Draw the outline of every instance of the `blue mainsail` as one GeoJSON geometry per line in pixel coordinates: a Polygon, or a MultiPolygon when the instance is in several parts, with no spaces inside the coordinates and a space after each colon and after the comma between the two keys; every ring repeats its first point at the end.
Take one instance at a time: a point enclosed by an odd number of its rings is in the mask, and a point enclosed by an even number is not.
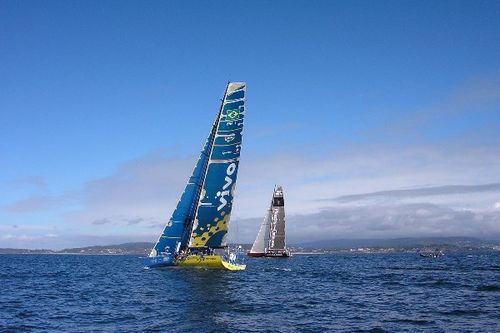
{"type": "Polygon", "coordinates": [[[189,248],[218,248],[226,246],[226,236],[228,229],[239,163],[245,108],[245,100],[246,84],[241,82],[236,82],[228,85],[222,107],[213,144],[201,193],[189,243],[189,248]]]}

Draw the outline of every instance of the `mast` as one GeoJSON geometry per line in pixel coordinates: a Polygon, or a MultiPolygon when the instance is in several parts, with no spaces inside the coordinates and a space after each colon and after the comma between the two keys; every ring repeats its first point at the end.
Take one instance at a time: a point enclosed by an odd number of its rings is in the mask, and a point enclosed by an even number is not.
{"type": "Polygon", "coordinates": [[[191,208],[189,216],[190,217],[185,226],[184,232],[182,238],[182,250],[185,250],[187,247],[189,239],[192,229],[195,215],[196,215],[198,204],[197,206],[206,176],[209,158],[212,150],[216,131],[218,124],[221,112],[222,112],[223,100],[222,101],[221,106],[212,126],[211,132],[207,141],[209,147],[206,151],[202,151],[205,161],[203,168],[201,182],[196,183],[197,187],[197,195],[191,203],[191,208]]]}
{"type": "MultiPolygon", "coordinates": [[[[200,195],[205,184],[206,177],[208,165],[213,149],[213,145],[215,137],[222,113],[224,105],[230,82],[228,82],[225,90],[223,98],[221,100],[221,105],[218,112],[212,128],[211,135],[212,135],[210,148],[207,157],[207,162],[204,169],[203,173],[204,177],[203,178],[203,182],[199,186],[199,190],[198,188],[199,193],[196,201],[193,202],[194,208],[194,212],[193,217],[195,217],[198,211],[199,203],[200,199],[200,195]]],[[[187,242],[189,242],[189,238],[193,232],[194,226],[194,218],[190,225],[186,230],[185,236],[187,237],[187,242]]]]}

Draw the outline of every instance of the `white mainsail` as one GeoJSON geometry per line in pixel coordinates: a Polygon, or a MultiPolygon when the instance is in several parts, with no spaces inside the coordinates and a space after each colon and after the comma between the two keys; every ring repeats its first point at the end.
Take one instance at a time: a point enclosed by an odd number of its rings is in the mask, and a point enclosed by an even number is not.
{"type": "Polygon", "coordinates": [[[269,240],[271,220],[272,208],[272,202],[269,207],[266,215],[260,226],[259,231],[250,251],[252,253],[265,253],[268,246],[269,240]]]}

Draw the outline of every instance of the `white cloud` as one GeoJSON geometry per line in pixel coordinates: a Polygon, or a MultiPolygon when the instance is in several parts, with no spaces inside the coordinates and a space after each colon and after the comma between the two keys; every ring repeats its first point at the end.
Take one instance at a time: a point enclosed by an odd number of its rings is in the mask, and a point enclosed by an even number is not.
{"type": "MultiPolygon", "coordinates": [[[[287,215],[286,233],[289,243],[306,243],[319,240],[338,239],[384,239],[404,237],[431,237],[462,236],[495,239],[500,239],[500,213],[492,211],[481,211],[457,210],[427,203],[419,204],[404,204],[365,206],[341,206],[326,208],[316,213],[287,215]]],[[[231,241],[253,242],[262,219],[244,219],[236,221],[237,227],[232,225],[231,241]]]]}
{"type": "MultiPolygon", "coordinates": [[[[348,202],[336,202],[331,199],[353,194],[442,186],[464,184],[472,186],[500,182],[497,172],[500,168],[500,148],[462,148],[414,146],[402,149],[372,148],[364,147],[347,152],[329,151],[316,155],[281,154],[262,156],[243,153],[238,179],[235,205],[232,216],[234,223],[231,236],[232,240],[252,241],[270,200],[274,184],[284,185],[288,225],[287,231],[291,241],[298,242],[302,239],[318,239],[322,237],[400,237],[418,235],[480,235],[477,230],[487,230],[495,234],[498,220],[492,213],[491,203],[498,199],[498,193],[490,192],[445,193],[438,195],[406,196],[369,196],[348,202]],[[475,228],[468,228],[466,221],[478,221],[475,228]]],[[[66,232],[53,232],[61,237],[52,237],[51,244],[68,244],[67,239],[60,235],[87,235],[75,241],[81,244],[81,240],[120,241],[155,240],[170,216],[193,169],[197,156],[181,158],[165,158],[157,153],[129,161],[107,177],[88,182],[80,190],[61,195],[56,202],[61,205],[73,204],[63,209],[66,232]]]]}
{"type": "Polygon", "coordinates": [[[37,195],[7,205],[2,208],[6,211],[16,213],[35,212],[48,209],[54,204],[54,198],[46,195],[37,195]]]}

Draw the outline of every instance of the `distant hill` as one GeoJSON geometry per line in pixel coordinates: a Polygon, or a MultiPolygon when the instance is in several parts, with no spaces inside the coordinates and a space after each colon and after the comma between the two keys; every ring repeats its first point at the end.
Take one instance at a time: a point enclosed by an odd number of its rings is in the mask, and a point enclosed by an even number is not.
{"type": "Polygon", "coordinates": [[[71,248],[55,251],[57,250],[39,249],[35,250],[27,249],[0,248],[0,254],[72,254],[95,255],[147,255],[155,243],[145,242],[135,242],[133,243],[126,243],[114,245],[96,246],[92,246],[77,248],[71,248]]]}
{"type": "Polygon", "coordinates": [[[126,243],[114,245],[96,246],[91,246],[79,248],[71,248],[60,250],[55,253],[60,253],[89,254],[116,255],[147,255],[150,251],[154,244],[149,242],[134,242],[132,243],[126,243]]]}
{"type": "Polygon", "coordinates": [[[6,248],[0,248],[0,254],[51,254],[56,253],[56,251],[45,249],[26,249],[6,248]]]}
{"type": "MultiPolygon", "coordinates": [[[[310,249],[311,250],[318,249],[327,250],[359,248],[388,248],[399,249],[403,251],[410,249],[422,249],[436,247],[452,250],[470,249],[475,250],[500,250],[500,241],[489,241],[466,237],[433,237],[431,238],[408,238],[386,239],[334,239],[300,243],[291,243],[292,250],[310,249]]],[[[46,249],[22,249],[0,248],[0,254],[71,254],[94,255],[135,255],[144,256],[148,255],[154,243],[146,242],[133,242],[113,245],[97,246],[92,246],[76,248],[70,248],[57,251],[46,249]]],[[[241,244],[244,250],[249,250],[252,244],[241,244]]]]}

